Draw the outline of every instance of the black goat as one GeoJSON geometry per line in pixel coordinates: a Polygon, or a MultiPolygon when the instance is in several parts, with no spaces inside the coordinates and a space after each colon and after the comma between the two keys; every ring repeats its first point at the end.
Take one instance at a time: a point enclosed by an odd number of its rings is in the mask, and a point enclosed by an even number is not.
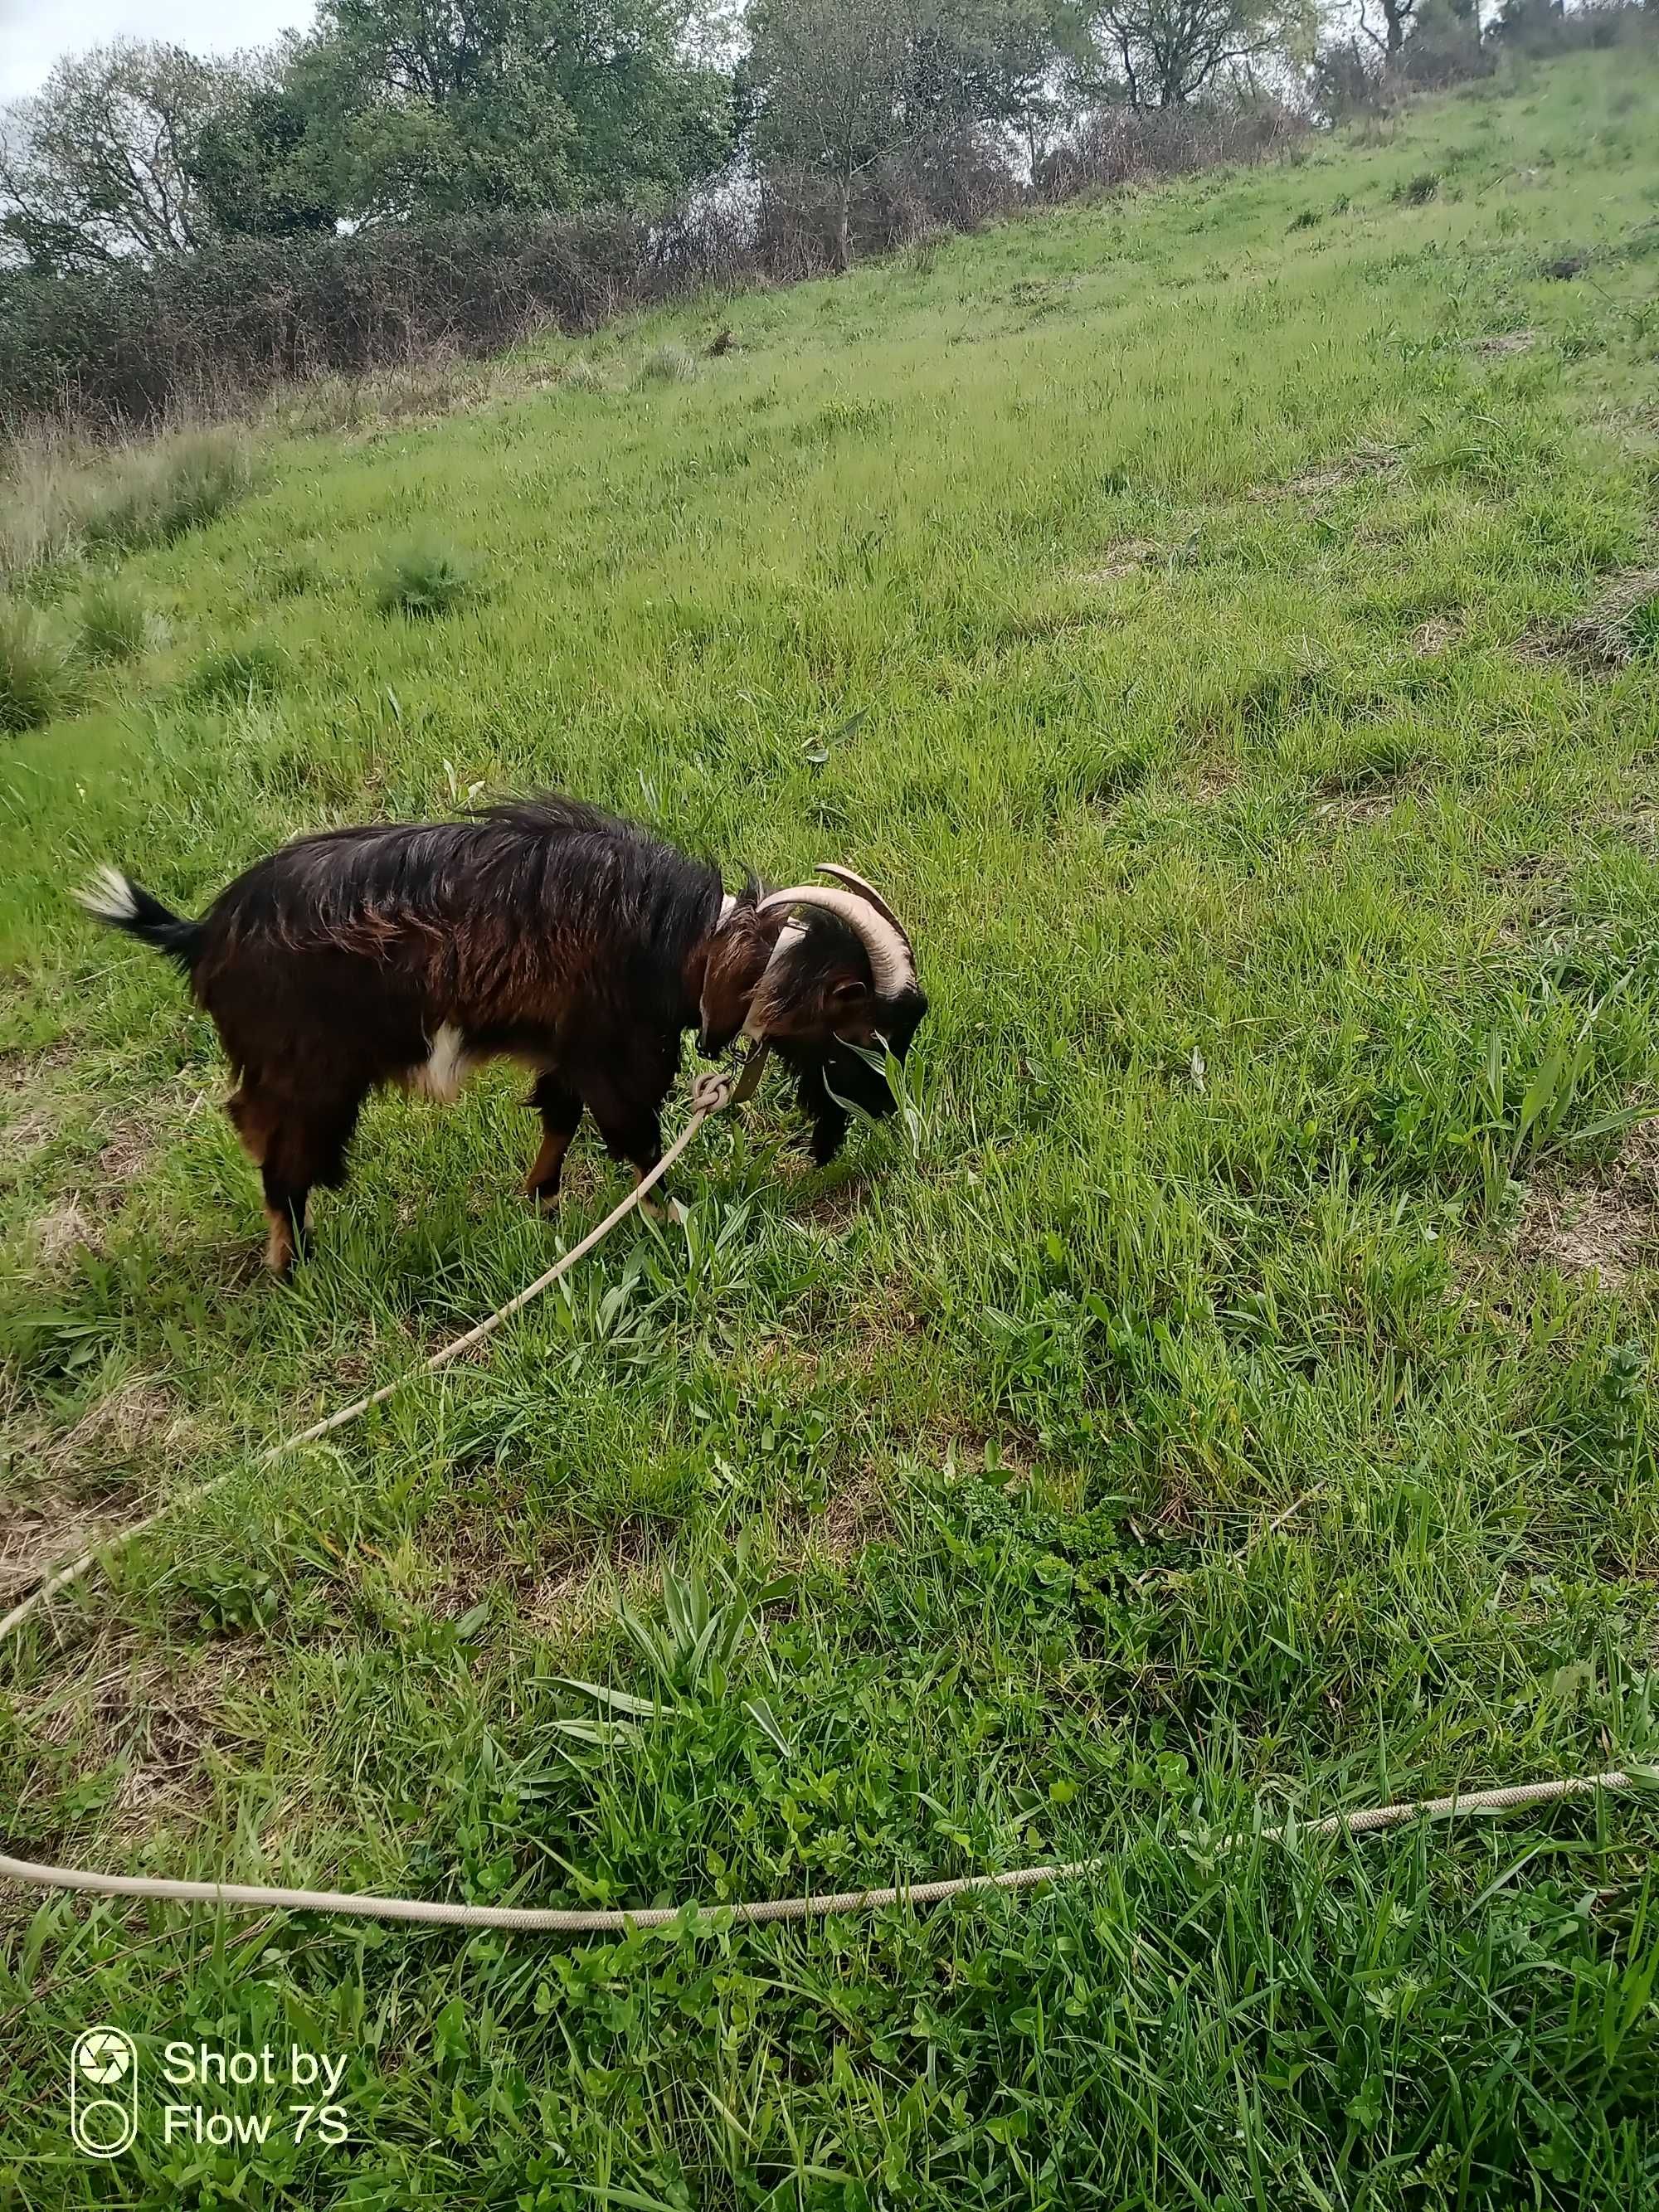
{"type": "Polygon", "coordinates": [[[926,1008],[908,939],[879,895],[848,871],[825,866],[838,885],[725,895],[718,873],[636,827],[579,802],[553,797],[488,809],[468,821],[350,829],[301,839],[256,864],[222,891],[199,922],[180,919],[122,874],[107,869],[80,898],[93,914],[176,959],[216,1027],[238,1080],[227,1109],[263,1176],[271,1268],[285,1273],[303,1239],[310,1188],[338,1184],[363,1097],[391,1082],[448,1101],[478,1060],[507,1055],[531,1066],[544,1135],[526,1188],[540,1202],[556,1197],[563,1159],[586,1107],[611,1152],[645,1175],[661,1158],[659,1118],[690,1027],[710,1055],[744,1035],[793,1066],[817,1162],[831,1159],[846,1134],[848,1100],[878,1115],[895,1108],[887,1081],[863,1054],[879,1041],[901,1059],[926,1008]]]}

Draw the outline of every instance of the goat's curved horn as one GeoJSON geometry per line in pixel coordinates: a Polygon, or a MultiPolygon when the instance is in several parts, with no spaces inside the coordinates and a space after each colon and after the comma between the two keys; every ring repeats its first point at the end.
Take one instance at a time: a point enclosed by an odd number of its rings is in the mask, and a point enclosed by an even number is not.
{"type": "Polygon", "coordinates": [[[830,876],[866,900],[898,933],[914,959],[914,949],[908,933],[896,915],[872,884],[851,870],[837,864],[816,863],[817,872],[830,876]]]}
{"type": "Polygon", "coordinates": [[[759,913],[789,907],[815,907],[836,915],[856,933],[869,958],[877,997],[895,998],[914,984],[913,955],[902,932],[863,895],[817,885],[797,885],[772,893],[760,902],[759,913]]]}

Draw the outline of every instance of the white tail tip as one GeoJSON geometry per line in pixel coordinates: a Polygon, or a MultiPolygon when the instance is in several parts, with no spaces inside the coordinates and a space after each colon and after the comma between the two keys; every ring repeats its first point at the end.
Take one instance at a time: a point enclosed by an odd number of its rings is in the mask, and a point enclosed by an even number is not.
{"type": "Polygon", "coordinates": [[[89,882],[73,894],[78,902],[94,916],[115,925],[135,920],[138,908],[133,887],[125,874],[106,865],[98,869],[89,882]]]}

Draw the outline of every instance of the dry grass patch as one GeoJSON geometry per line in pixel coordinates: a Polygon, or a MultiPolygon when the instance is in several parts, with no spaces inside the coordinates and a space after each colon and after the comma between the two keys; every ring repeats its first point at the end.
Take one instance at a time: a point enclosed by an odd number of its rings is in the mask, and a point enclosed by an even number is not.
{"type": "Polygon", "coordinates": [[[830,1496],[822,1515],[809,1532],[811,1540],[834,1566],[842,1569],[892,1526],[886,1500],[873,1476],[866,1470],[830,1496]]]}
{"type": "Polygon", "coordinates": [[[1217,756],[1206,758],[1196,765],[1188,784],[1191,798],[1195,804],[1213,805],[1224,800],[1240,787],[1243,780],[1243,772],[1237,759],[1217,756]]]}
{"type": "Polygon", "coordinates": [[[1629,568],[1607,578],[1590,605],[1564,626],[1534,624],[1510,648],[1512,657],[1524,665],[1556,670],[1565,668],[1591,678],[1613,673],[1638,659],[1659,658],[1659,568],[1647,566],[1629,568]]]}
{"type": "Polygon", "coordinates": [[[1434,658],[1448,650],[1462,634],[1462,625],[1456,618],[1445,616],[1431,617],[1418,627],[1413,635],[1413,651],[1419,658],[1434,658]]]}
{"type": "Polygon", "coordinates": [[[1607,579],[1588,609],[1570,624],[1566,635],[1569,644],[1595,665],[1610,669],[1623,666],[1644,653],[1659,653],[1659,566],[1626,568],[1607,579]]]}
{"type": "Polygon", "coordinates": [[[1077,573],[1076,580],[1085,585],[1098,586],[1117,581],[1139,572],[1166,557],[1164,547],[1146,538],[1127,538],[1106,549],[1101,558],[1089,568],[1077,573]]]}
{"type": "Polygon", "coordinates": [[[1247,495],[1252,502],[1262,505],[1291,499],[1303,505],[1316,505],[1362,480],[1387,473],[1394,468],[1397,457],[1391,448],[1373,445],[1363,445],[1339,461],[1302,472],[1281,483],[1254,486],[1247,495]]]}
{"type": "Polygon", "coordinates": [[[1485,357],[1501,357],[1524,353],[1532,349],[1539,343],[1539,332],[1529,328],[1522,328],[1515,331],[1491,335],[1474,342],[1472,350],[1485,357]]]}
{"type": "Polygon", "coordinates": [[[98,1400],[66,1430],[54,1431],[41,1425],[17,1431],[14,1464],[29,1474],[27,1488],[0,1500],[0,1597],[11,1603],[52,1571],[143,1516],[154,1506],[149,1482],[136,1497],[133,1471],[200,1454],[203,1440],[202,1425],[151,1377],[135,1375],[98,1400]]]}
{"type": "Polygon", "coordinates": [[[48,1575],[107,1537],[119,1524],[126,1499],[120,1488],[106,1487],[75,1496],[59,1493],[22,1504],[0,1503],[0,1605],[9,1609],[48,1575]]]}
{"type": "Polygon", "coordinates": [[[1630,1131],[1613,1166],[1595,1177],[1561,1182],[1536,1177],[1528,1188],[1515,1236],[1516,1248],[1524,1258],[1550,1264],[1571,1275],[1594,1275],[1605,1288],[1615,1288],[1659,1255],[1659,1127],[1648,1121],[1630,1131]]]}
{"type": "MultiPolygon", "coordinates": [[[[258,1644],[242,1638],[186,1652],[141,1656],[139,1646],[125,1636],[103,1638],[85,1653],[71,1677],[57,1677],[45,1692],[20,1707],[18,1718],[61,1782],[106,1778],[108,1791],[99,1826],[105,1849],[125,1859],[160,1826],[198,1825],[214,1811],[219,1778],[256,1755],[264,1724],[251,1709],[265,1672],[258,1644]]],[[[50,1850],[58,1838],[49,1832],[36,1846],[50,1850]]]]}
{"type": "Polygon", "coordinates": [[[527,1626],[544,1641],[566,1646],[580,1641],[623,1603],[656,1586],[664,1557],[662,1545],[645,1524],[628,1522],[591,1550],[574,1549],[532,1587],[520,1610],[527,1626]]]}
{"type": "Polygon", "coordinates": [[[103,1250],[101,1231],[73,1196],[57,1202],[35,1221],[33,1232],[36,1248],[44,1263],[54,1268],[74,1251],[83,1249],[95,1254],[103,1250]]]}
{"type": "Polygon", "coordinates": [[[1319,787],[1312,810],[1316,819],[1338,823],[1360,824],[1387,819],[1403,794],[1398,784],[1380,781],[1358,789],[1326,785],[1319,787]]]}

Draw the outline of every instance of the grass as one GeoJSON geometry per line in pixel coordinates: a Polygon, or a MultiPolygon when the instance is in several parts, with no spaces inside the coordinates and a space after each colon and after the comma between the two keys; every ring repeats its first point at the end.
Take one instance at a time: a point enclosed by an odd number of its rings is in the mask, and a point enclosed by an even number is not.
{"type": "Polygon", "coordinates": [[[273,444],[252,496],[119,571],[167,635],[103,703],[0,748],[0,1304],[8,1558],[26,1568],[223,1468],[229,1481],[78,1587],[9,1656],[0,1755],[9,1850],[85,1864],[499,1900],[714,1901],[1106,1851],[1108,1872],[1055,1893],[811,1927],[558,1943],[34,1898],[7,1899],[3,2181],[15,2202],[531,2207],[1650,2208],[1656,2202],[1655,1805],[1644,1796],[1355,1842],[1250,1839],[1255,1820],[1651,1759],[1658,1524],[1650,1423],[1659,1084],[1659,667],[1616,581],[1652,568],[1656,64],[1632,51],[1413,110],[1384,142],[1051,214],[831,283],[720,302],[738,343],[690,382],[637,380],[654,347],[704,345],[708,309],[620,326],[584,343],[599,383],[510,390],[443,422],[273,444]],[[686,1228],[627,1231],[471,1364],[264,1473],[256,1449],[408,1364],[529,1279],[620,1188],[596,1149],[578,1152],[556,1228],[515,1196],[532,1136],[511,1078],[482,1078],[454,1114],[381,1100],[291,1288],[258,1280],[257,1195],[216,1103],[226,1078],[173,972],[85,927],[64,887],[107,857],[193,911],[239,866],[300,827],[447,809],[540,781],[605,799],[777,882],[837,856],[889,889],[916,936],[934,1009],[912,1060],[913,1112],[809,1175],[778,1095],[699,1141],[686,1228]],[[344,2054],[349,2143],[166,2144],[155,2095],[134,2154],[106,2171],[69,2151],[60,2075],[72,2035],[100,2019],[138,2034],[151,2085],[171,2039],[344,2054]],[[490,580],[441,623],[384,621],[373,580],[387,539],[441,530],[490,580]],[[191,670],[258,644],[274,681],[202,696],[191,670]],[[1626,651],[1592,650],[1578,626],[1614,605],[1626,651]],[[1594,285],[1540,273],[1568,252],[1594,254],[1594,285]]]}
{"type": "Polygon", "coordinates": [[[212,520],[244,495],[253,480],[254,465],[247,439],[234,428],[185,429],[110,452],[59,434],[17,441],[0,458],[0,580],[70,564],[88,550],[126,553],[150,544],[167,544],[212,520]]]}
{"type": "Polygon", "coordinates": [[[149,637],[149,622],[143,599],[116,580],[102,580],[91,584],[82,595],[77,611],[77,635],[80,652],[88,661],[95,664],[126,661],[138,658],[145,651],[149,637]]]}
{"type": "Polygon", "coordinates": [[[67,653],[46,617],[34,608],[7,597],[0,599],[0,732],[13,733],[44,726],[66,704],[70,693],[70,665],[67,653]]]}
{"type": "Polygon", "coordinates": [[[390,556],[380,569],[376,587],[376,601],[383,614],[400,613],[415,619],[430,619],[453,611],[473,590],[473,568],[451,545],[427,541],[402,550],[390,556]]]}
{"type": "Polygon", "coordinates": [[[283,656],[269,644],[257,643],[210,652],[203,657],[188,680],[187,694],[193,702],[242,702],[251,707],[261,697],[271,696],[280,689],[283,677],[283,656]]]}
{"type": "Polygon", "coordinates": [[[670,342],[653,348],[643,360],[639,373],[641,382],[680,383],[695,381],[701,371],[697,355],[684,344],[670,342]]]}

